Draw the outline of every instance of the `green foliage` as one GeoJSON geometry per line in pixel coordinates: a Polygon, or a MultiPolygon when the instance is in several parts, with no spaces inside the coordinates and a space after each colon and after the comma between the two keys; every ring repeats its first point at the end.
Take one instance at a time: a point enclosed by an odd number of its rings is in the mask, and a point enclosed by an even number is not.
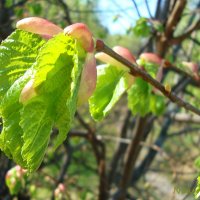
{"type": "Polygon", "coordinates": [[[164,32],[164,27],[160,22],[156,21],[154,22],[153,23],[153,28],[157,31],[161,33],[164,32]]]}
{"type": "Polygon", "coordinates": [[[151,28],[149,24],[148,25],[148,21],[147,19],[142,17],[143,18],[138,19],[136,22],[136,24],[133,28],[133,32],[136,36],[141,37],[148,37],[151,33],[151,28]]]}
{"type": "Polygon", "coordinates": [[[151,94],[150,101],[150,108],[151,112],[155,114],[156,115],[162,115],[165,110],[165,101],[164,97],[156,94],[151,94]]]}
{"type": "Polygon", "coordinates": [[[42,7],[40,3],[33,2],[29,2],[27,5],[29,11],[31,15],[34,15],[32,16],[36,15],[36,16],[41,14],[42,10],[42,7]]]}
{"type": "Polygon", "coordinates": [[[146,82],[140,78],[136,78],[134,83],[130,89],[128,91],[128,105],[133,114],[134,115],[138,114],[142,116],[144,116],[149,113],[151,112],[156,115],[159,115],[163,113],[164,111],[165,106],[164,97],[156,94],[152,94],[152,87],[146,82]]]}
{"type": "Polygon", "coordinates": [[[195,161],[195,165],[200,171],[200,157],[198,157],[195,161]]]}
{"type": "Polygon", "coordinates": [[[1,50],[1,73],[4,81],[1,85],[1,98],[3,99],[1,105],[1,115],[3,118],[3,130],[0,136],[0,147],[9,157],[13,159],[19,164],[30,171],[36,170],[42,161],[49,142],[51,129],[54,125],[60,130],[54,142],[54,149],[64,141],[66,137],[74,116],[76,108],[78,90],[83,63],[85,55],[83,51],[76,41],[69,36],[65,36],[64,34],[60,34],[45,43],[44,41],[34,34],[18,30],[2,43],[1,50]],[[33,80],[33,84],[32,89],[36,91],[36,96],[26,100],[23,104],[19,102],[21,91],[29,80],[33,80]],[[21,72],[14,76],[9,75],[11,70],[15,70],[21,72]],[[4,47],[11,42],[9,49],[4,47]],[[7,61],[2,60],[6,57],[7,61]],[[6,65],[2,62],[7,62],[6,65]]]}
{"type": "Polygon", "coordinates": [[[200,175],[197,179],[197,185],[195,191],[195,199],[198,199],[200,196],[200,175]]]}
{"type": "Polygon", "coordinates": [[[12,168],[7,172],[6,177],[6,184],[9,190],[11,195],[16,195],[21,191],[25,184],[26,180],[27,177],[25,173],[20,166],[16,166],[12,168]]]}
{"type": "Polygon", "coordinates": [[[156,78],[156,77],[158,70],[159,67],[158,64],[149,62],[143,59],[139,59],[138,64],[138,65],[143,66],[146,71],[154,78],[156,78]]]}
{"type": "Polygon", "coordinates": [[[0,100],[2,100],[2,97],[7,91],[14,82],[17,79],[23,75],[27,69],[31,67],[31,66],[35,60],[39,49],[43,46],[45,42],[39,36],[23,31],[17,30],[11,34],[5,41],[3,41],[0,47],[0,78],[1,76],[0,83],[0,100]]]}
{"type": "Polygon", "coordinates": [[[142,116],[146,115],[149,112],[150,108],[150,95],[151,89],[149,85],[145,81],[140,78],[136,78],[135,81],[135,82],[132,86],[128,91],[128,105],[130,109],[134,115],[138,114],[142,116]]]}
{"type": "Polygon", "coordinates": [[[89,100],[90,110],[90,112],[92,116],[95,120],[100,120],[104,118],[120,98],[121,96],[126,90],[128,86],[126,78],[127,71],[121,70],[114,66],[108,65],[101,65],[97,67],[97,82],[96,89],[94,93],[89,100]]]}

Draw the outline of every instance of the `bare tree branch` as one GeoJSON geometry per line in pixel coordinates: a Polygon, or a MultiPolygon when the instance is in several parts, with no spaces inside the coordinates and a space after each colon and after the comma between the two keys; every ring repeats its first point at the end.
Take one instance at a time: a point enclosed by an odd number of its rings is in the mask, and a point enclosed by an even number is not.
{"type": "Polygon", "coordinates": [[[58,0],[58,2],[61,6],[63,9],[65,13],[65,17],[66,21],[70,24],[68,25],[72,24],[72,21],[70,15],[70,11],[68,6],[67,3],[62,0],[58,0]]]}
{"type": "Polygon", "coordinates": [[[137,5],[135,1],[136,0],[132,0],[132,1],[134,5],[139,18],[141,18],[141,14],[140,13],[137,5]]]}
{"type": "Polygon", "coordinates": [[[185,33],[180,36],[174,38],[170,40],[170,43],[173,44],[178,44],[182,42],[184,40],[190,36],[193,31],[198,30],[200,29],[200,20],[197,21],[197,22],[191,25],[185,33]]]}

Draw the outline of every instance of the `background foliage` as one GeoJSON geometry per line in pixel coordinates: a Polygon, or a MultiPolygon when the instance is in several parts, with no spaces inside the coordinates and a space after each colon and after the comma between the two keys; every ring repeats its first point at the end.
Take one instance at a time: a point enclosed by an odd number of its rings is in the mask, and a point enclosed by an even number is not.
{"type": "MultiPolygon", "coordinates": [[[[20,199],[53,199],[57,198],[64,199],[120,199],[119,194],[125,190],[126,199],[194,199],[194,193],[198,196],[200,186],[196,182],[200,167],[199,162],[200,128],[199,124],[200,120],[198,116],[179,108],[173,103],[158,96],[150,97],[151,87],[145,82],[138,79],[132,90],[124,94],[109,114],[104,111],[105,118],[99,122],[95,122],[90,116],[88,105],[82,106],[78,110],[68,137],[60,148],[54,152],[51,142],[44,160],[38,171],[22,179],[16,193],[10,193],[5,183],[5,175],[8,170],[15,165],[12,161],[7,159],[4,154],[0,151],[0,199],[12,199],[16,197],[20,199]],[[65,187],[64,191],[60,190],[60,196],[56,197],[55,190],[61,182],[65,187]],[[126,101],[131,97],[136,99],[131,103],[126,101]]],[[[123,32],[114,33],[102,23],[107,18],[102,13],[109,13],[113,18],[113,23],[118,23],[119,29],[125,29],[120,22],[122,9],[118,9],[119,15],[116,15],[110,7],[105,10],[98,6],[100,1],[80,0],[69,1],[59,0],[39,1],[23,0],[1,0],[0,5],[0,40],[4,40],[15,28],[16,21],[22,18],[30,16],[39,16],[47,19],[63,27],[76,22],[83,22],[87,24],[95,37],[103,39],[108,46],[121,45],[130,49],[137,57],[143,52],[155,52],[175,65],[180,71],[172,67],[164,70],[163,84],[169,84],[173,91],[183,99],[199,108],[199,81],[195,81],[191,70],[182,67],[182,61],[193,61],[199,64],[200,59],[199,50],[200,39],[199,24],[199,17],[200,2],[196,0],[161,0],[155,1],[155,13],[149,9],[148,1],[132,1],[131,10],[137,14],[138,21],[134,21],[131,26],[123,32]],[[141,9],[141,2],[148,12],[148,16],[143,16],[141,9]],[[179,12],[174,12],[179,5],[179,12]],[[173,24],[168,24],[170,19],[173,24]],[[162,36],[167,37],[165,41],[162,36]]],[[[58,130],[53,128],[51,136],[53,140],[56,136],[58,130]]]]}

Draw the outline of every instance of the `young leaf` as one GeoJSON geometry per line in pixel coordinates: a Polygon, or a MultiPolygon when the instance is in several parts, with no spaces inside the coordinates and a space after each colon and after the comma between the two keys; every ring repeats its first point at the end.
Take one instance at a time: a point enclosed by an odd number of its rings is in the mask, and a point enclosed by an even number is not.
{"type": "MultiPolygon", "coordinates": [[[[77,97],[82,69],[84,63],[85,53],[83,49],[78,45],[76,41],[69,36],[65,36],[64,34],[59,34],[44,44],[42,48],[38,51],[38,55],[35,61],[30,68],[26,73],[15,81],[10,83],[9,88],[3,98],[0,109],[4,124],[2,133],[0,135],[0,147],[9,157],[14,159],[14,161],[30,171],[33,171],[37,169],[41,163],[49,142],[51,129],[55,125],[60,130],[55,142],[55,148],[64,141],[66,137],[75,113],[77,101],[77,97]],[[34,91],[34,95],[29,95],[27,99],[20,100],[25,87],[27,92],[34,91]],[[29,83],[31,79],[32,84],[29,83]]],[[[12,66],[12,53],[10,53],[11,49],[10,48],[7,54],[9,58],[8,66],[12,66]]],[[[6,74],[4,69],[2,67],[2,73],[6,74]]],[[[20,57],[26,56],[26,52],[20,57]]],[[[31,32],[26,34],[34,35],[31,32]]]]}
{"type": "Polygon", "coordinates": [[[20,119],[20,109],[22,109],[22,104],[19,103],[19,99],[21,91],[24,86],[29,80],[32,74],[32,70],[28,70],[25,74],[13,83],[13,84],[8,90],[1,103],[1,115],[3,119],[3,129],[1,134],[0,135],[0,149],[5,152],[6,155],[14,160],[15,162],[24,167],[26,167],[26,163],[23,159],[21,155],[21,149],[23,145],[22,134],[23,136],[23,131],[19,125],[20,119]]]}
{"type": "Polygon", "coordinates": [[[50,114],[51,109],[46,101],[49,101],[46,99],[37,97],[36,100],[32,101],[23,107],[21,111],[21,118],[20,125],[23,129],[23,136],[22,136],[24,143],[21,152],[23,158],[27,163],[26,169],[27,168],[31,171],[38,168],[44,156],[45,151],[47,146],[49,142],[50,134],[51,129],[53,125],[53,120],[50,114]]]}
{"type": "Polygon", "coordinates": [[[132,86],[128,91],[128,106],[134,115],[137,114],[141,115],[142,116],[146,115],[150,110],[150,95],[151,89],[149,85],[145,81],[140,78],[136,78],[135,81],[135,82],[132,86]]]}
{"type": "Polygon", "coordinates": [[[144,37],[148,37],[151,33],[151,28],[148,24],[148,22],[146,18],[141,17],[141,18],[137,20],[136,24],[133,29],[133,31],[135,35],[141,37],[139,36],[144,37]]]}
{"type": "Polygon", "coordinates": [[[162,96],[155,94],[151,94],[150,101],[150,109],[152,113],[156,115],[160,115],[163,114],[163,113],[165,109],[165,98],[162,96]]]}
{"type": "Polygon", "coordinates": [[[126,76],[127,72],[124,71],[119,69],[114,66],[108,65],[101,65],[97,67],[97,83],[96,88],[94,93],[90,98],[89,100],[90,112],[92,116],[95,120],[100,120],[105,117],[115,104],[120,98],[123,93],[125,92],[128,87],[128,82],[127,84],[126,76]]]}
{"type": "Polygon", "coordinates": [[[30,68],[35,61],[38,51],[44,44],[45,42],[42,38],[35,34],[20,30],[17,30],[11,34],[7,39],[3,41],[0,47],[0,80],[0,99],[1,101],[2,97],[14,82],[16,80],[23,75],[28,68],[30,68]]]}
{"type": "Polygon", "coordinates": [[[24,144],[22,148],[22,157],[27,163],[27,167],[31,172],[38,168],[42,160],[50,138],[50,132],[53,125],[54,125],[59,129],[59,133],[54,142],[55,148],[65,140],[73,119],[75,113],[80,79],[83,63],[82,59],[84,56],[82,50],[80,56],[78,49],[80,48],[77,44],[75,40],[70,37],[63,34],[59,34],[44,45],[39,54],[33,68],[37,71],[34,76],[34,81],[33,86],[37,94],[36,96],[24,102],[24,106],[21,112],[21,120],[20,125],[23,130],[23,136],[24,144]]]}

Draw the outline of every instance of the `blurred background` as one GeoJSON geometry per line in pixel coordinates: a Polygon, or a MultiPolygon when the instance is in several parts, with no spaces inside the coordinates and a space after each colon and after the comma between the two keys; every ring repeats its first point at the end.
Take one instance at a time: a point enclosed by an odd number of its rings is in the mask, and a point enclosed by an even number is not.
{"type": "MultiPolygon", "coordinates": [[[[30,199],[41,200],[45,199],[94,200],[119,199],[164,200],[175,199],[179,200],[194,199],[194,193],[196,186],[196,179],[199,173],[200,163],[200,117],[177,107],[177,106],[166,99],[164,111],[160,116],[149,113],[144,116],[132,114],[127,105],[127,97],[125,93],[112,111],[103,121],[95,122],[90,116],[87,105],[81,107],[77,112],[73,126],[65,143],[54,153],[50,145],[40,169],[27,177],[23,175],[19,182],[19,188],[12,195],[5,183],[6,172],[16,165],[0,151],[0,199],[4,200],[11,199],[30,199]],[[121,190],[125,194],[124,198],[119,196],[121,190]],[[125,183],[123,187],[123,179],[125,183]]],[[[23,18],[33,16],[41,17],[53,22],[63,28],[73,23],[82,22],[88,25],[95,38],[100,38],[110,47],[120,45],[127,48],[138,58],[142,52],[153,52],[165,59],[168,63],[169,67],[164,70],[163,84],[169,84],[172,90],[182,98],[198,108],[200,101],[199,79],[195,79],[193,69],[182,66],[182,61],[194,63],[199,67],[200,59],[200,0],[126,0],[121,1],[109,0],[0,0],[0,41],[6,39],[15,29],[16,22],[23,18]]],[[[53,129],[52,137],[59,130],[53,129]]],[[[1,122],[1,130],[3,125],[1,122]]]]}

